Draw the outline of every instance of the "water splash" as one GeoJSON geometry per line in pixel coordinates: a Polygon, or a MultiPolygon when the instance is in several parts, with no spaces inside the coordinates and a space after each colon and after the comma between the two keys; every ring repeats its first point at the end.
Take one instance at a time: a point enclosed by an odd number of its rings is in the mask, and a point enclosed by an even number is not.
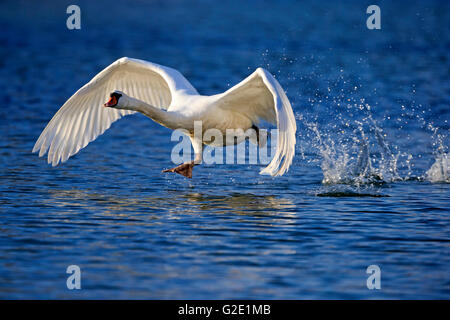
{"type": "Polygon", "coordinates": [[[446,136],[440,132],[439,128],[429,124],[428,127],[433,133],[432,138],[434,142],[433,142],[435,161],[428,171],[426,171],[425,175],[425,179],[433,183],[450,183],[450,160],[448,154],[447,148],[444,143],[446,136]]]}
{"type": "Polygon", "coordinates": [[[343,64],[338,67],[329,63],[324,55],[308,55],[298,57],[285,51],[277,55],[266,50],[262,55],[267,68],[273,68],[277,60],[284,70],[293,70],[291,74],[284,71],[283,83],[293,82],[292,87],[299,87],[298,92],[289,92],[295,106],[302,106],[297,118],[306,130],[300,132],[298,146],[301,157],[308,162],[317,162],[323,173],[322,185],[335,185],[338,193],[346,188],[353,192],[356,186],[358,192],[367,187],[401,181],[417,181],[448,182],[449,171],[447,131],[448,125],[443,110],[431,106],[416,94],[416,83],[411,83],[410,87],[401,84],[396,91],[391,90],[389,81],[373,83],[369,75],[374,72],[368,58],[360,57],[356,62],[359,70],[364,72],[354,73],[352,66],[343,64]],[[298,69],[302,70],[301,75],[297,74],[298,69]],[[435,163],[430,167],[432,159],[435,163]]]}
{"type": "Polygon", "coordinates": [[[439,183],[443,182],[446,183],[450,183],[450,158],[449,160],[448,154],[440,154],[436,159],[434,163],[431,167],[426,173],[425,176],[428,181],[435,183],[439,183]]]}
{"type": "Polygon", "coordinates": [[[363,121],[355,121],[351,125],[356,127],[351,131],[345,130],[331,132],[324,130],[320,131],[317,123],[310,123],[301,118],[307,128],[313,132],[312,146],[318,151],[321,159],[320,165],[323,173],[323,178],[322,183],[327,185],[338,184],[360,185],[369,184],[382,184],[388,182],[408,180],[411,176],[411,163],[412,155],[399,151],[397,147],[391,147],[386,139],[386,135],[371,116],[367,116],[363,121]]]}

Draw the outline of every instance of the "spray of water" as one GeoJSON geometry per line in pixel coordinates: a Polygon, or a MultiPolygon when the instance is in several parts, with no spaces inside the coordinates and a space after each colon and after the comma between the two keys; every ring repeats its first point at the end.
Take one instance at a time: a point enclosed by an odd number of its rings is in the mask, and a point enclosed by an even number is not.
{"type": "Polygon", "coordinates": [[[435,183],[450,183],[450,159],[448,155],[448,148],[445,146],[444,141],[446,137],[443,133],[440,132],[439,128],[435,127],[431,124],[429,124],[428,127],[433,133],[432,137],[433,141],[434,152],[433,153],[435,157],[435,161],[429,170],[427,170],[424,177],[429,181],[435,183]]]}
{"type": "Polygon", "coordinates": [[[322,182],[325,184],[349,184],[353,185],[374,184],[396,181],[400,181],[409,179],[411,175],[411,168],[410,161],[412,156],[397,150],[393,151],[386,140],[386,136],[382,130],[371,117],[367,117],[365,123],[360,121],[355,121],[356,128],[349,133],[348,131],[334,132],[320,131],[317,123],[309,123],[303,120],[304,125],[314,133],[312,145],[317,151],[321,158],[321,167],[323,174],[323,178],[322,182]]]}
{"type": "Polygon", "coordinates": [[[348,69],[328,63],[327,55],[307,55],[300,57],[283,49],[281,53],[265,51],[262,55],[262,63],[269,69],[273,69],[276,76],[284,76],[283,83],[292,88],[298,88],[298,92],[289,92],[294,104],[302,108],[297,114],[299,133],[297,146],[304,161],[318,163],[323,173],[322,183],[327,186],[350,187],[360,192],[362,188],[394,182],[409,181],[428,181],[434,183],[449,183],[448,135],[445,120],[442,128],[429,122],[439,115],[433,115],[431,108],[416,101],[416,87],[413,83],[410,92],[403,91],[398,93],[391,93],[393,83],[388,83],[385,88],[382,83],[370,88],[365,88],[367,81],[373,86],[373,71],[367,58],[362,56],[356,62],[355,73],[349,64],[348,69]],[[280,73],[280,65],[285,72],[280,73]]]}
{"type": "Polygon", "coordinates": [[[413,174],[413,154],[401,150],[399,146],[390,141],[388,136],[370,114],[361,119],[346,123],[343,127],[348,127],[341,130],[327,127],[321,128],[317,122],[309,122],[300,115],[299,119],[310,133],[306,135],[309,140],[309,147],[314,150],[319,159],[323,175],[322,184],[327,185],[334,185],[345,184],[359,187],[365,185],[375,185],[399,181],[406,181],[411,180],[450,183],[450,163],[447,150],[444,143],[445,136],[438,128],[428,125],[428,127],[433,133],[431,137],[433,146],[434,164],[425,172],[413,174]]]}

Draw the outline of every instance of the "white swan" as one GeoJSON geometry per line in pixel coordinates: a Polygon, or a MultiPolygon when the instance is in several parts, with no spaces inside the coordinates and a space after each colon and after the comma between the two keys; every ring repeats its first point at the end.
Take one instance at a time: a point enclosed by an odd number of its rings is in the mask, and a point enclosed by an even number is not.
{"type": "Polygon", "coordinates": [[[259,68],[243,81],[221,94],[206,96],[199,95],[195,88],[176,70],[141,60],[124,57],[111,64],[75,93],[59,110],[44,129],[33,148],[33,152],[39,151],[40,158],[48,152],[48,162],[55,166],[60,162],[64,162],[100,135],[122,116],[140,112],[162,125],[172,129],[184,129],[189,132],[195,155],[195,160],[165,171],[178,173],[191,178],[193,166],[202,162],[202,145],[208,143],[193,135],[194,121],[202,121],[202,129],[216,128],[225,133],[226,129],[241,129],[245,131],[250,128],[255,128],[261,119],[278,125],[278,132],[276,153],[270,163],[260,173],[275,176],[283,175],[288,169],[294,156],[296,139],[296,123],[290,103],[278,81],[266,70],[259,68]],[[107,96],[111,97],[107,103],[103,104],[107,96]]]}

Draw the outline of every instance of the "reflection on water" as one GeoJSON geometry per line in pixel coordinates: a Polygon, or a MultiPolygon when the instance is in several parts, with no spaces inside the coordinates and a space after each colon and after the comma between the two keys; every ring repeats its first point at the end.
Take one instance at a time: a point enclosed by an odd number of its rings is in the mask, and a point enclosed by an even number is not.
{"type": "Polygon", "coordinates": [[[251,194],[241,194],[237,193],[226,196],[214,196],[197,193],[190,193],[182,196],[182,199],[185,200],[187,205],[192,205],[199,211],[206,211],[208,212],[213,210],[218,213],[230,213],[242,215],[274,215],[278,214],[285,215],[289,215],[289,210],[294,213],[295,207],[289,199],[284,199],[280,197],[272,196],[259,196],[251,194]]]}
{"type": "Polygon", "coordinates": [[[68,190],[57,190],[53,189],[49,190],[49,197],[44,200],[44,204],[50,204],[61,208],[61,215],[66,210],[70,210],[77,207],[93,212],[97,211],[99,206],[102,208],[102,214],[118,216],[127,216],[123,212],[132,210],[133,214],[150,214],[156,218],[158,214],[166,211],[173,215],[179,212],[184,215],[189,214],[198,214],[214,212],[216,214],[232,214],[254,216],[263,216],[280,215],[284,216],[295,215],[295,205],[288,199],[275,196],[259,196],[251,194],[241,194],[237,193],[223,196],[215,196],[199,193],[194,193],[188,192],[182,193],[173,191],[169,191],[166,197],[154,196],[128,197],[124,198],[117,195],[95,192],[72,188],[68,190]]]}

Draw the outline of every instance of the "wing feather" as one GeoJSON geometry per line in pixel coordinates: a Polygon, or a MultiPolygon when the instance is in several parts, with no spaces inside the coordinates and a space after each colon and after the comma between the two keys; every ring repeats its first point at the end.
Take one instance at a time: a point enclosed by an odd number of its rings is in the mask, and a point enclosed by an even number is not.
{"type": "Polygon", "coordinates": [[[238,113],[246,116],[256,125],[261,119],[276,124],[278,129],[277,142],[277,148],[274,156],[268,166],[261,170],[259,174],[268,174],[274,176],[279,176],[288,171],[295,153],[296,135],[296,123],[294,114],[290,103],[284,91],[278,82],[269,72],[262,68],[258,68],[255,72],[241,82],[220,95],[217,104],[218,107],[238,113]]]}
{"type": "Polygon", "coordinates": [[[176,70],[141,60],[126,58],[121,58],[113,63],[98,74],[89,82],[68,99],[49,122],[34,145],[33,152],[39,152],[40,157],[48,153],[48,162],[55,166],[59,163],[65,161],[103,133],[110,127],[112,123],[125,116],[135,112],[127,110],[120,110],[101,107],[112,90],[120,90],[152,105],[164,109],[168,108],[176,92],[183,91],[189,94],[197,94],[197,92],[187,80],[176,70]]]}

